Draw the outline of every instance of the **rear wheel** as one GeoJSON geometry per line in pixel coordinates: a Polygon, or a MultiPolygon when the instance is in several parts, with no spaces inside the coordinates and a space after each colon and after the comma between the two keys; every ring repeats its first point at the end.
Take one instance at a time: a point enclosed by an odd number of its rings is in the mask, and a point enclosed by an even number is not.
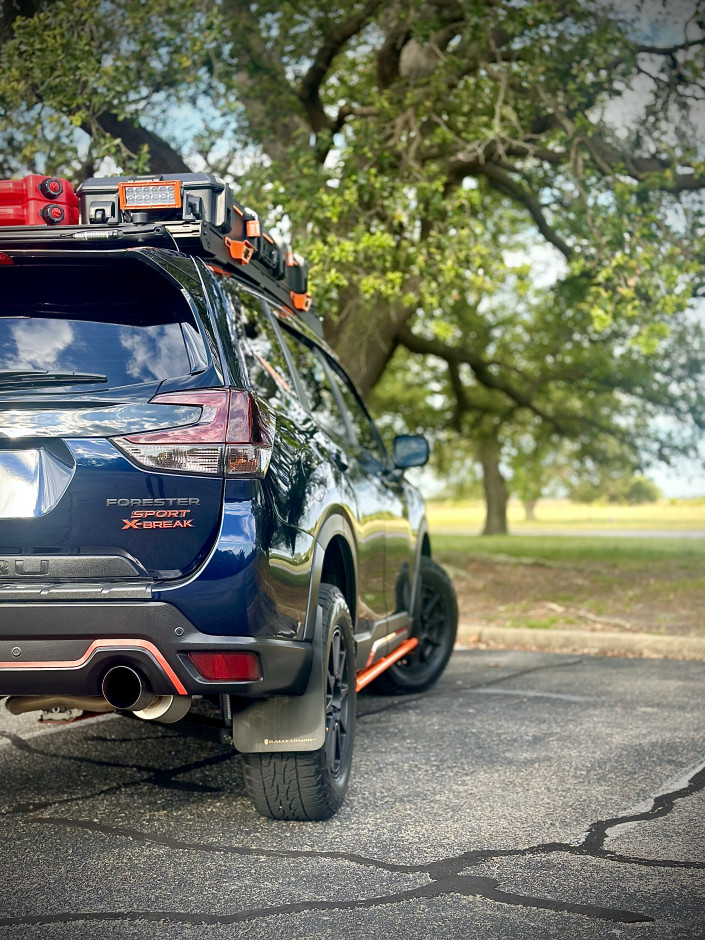
{"type": "Polygon", "coordinates": [[[342,805],[349,781],[355,730],[355,667],[352,623],[349,610],[342,594],[335,586],[323,584],[319,592],[324,634],[327,638],[324,680],[325,692],[321,705],[325,715],[325,742],[316,752],[290,752],[242,755],[246,789],[257,811],[264,816],[275,819],[305,821],[325,820],[333,816],[342,805]]]}
{"type": "Polygon", "coordinates": [[[446,667],[454,646],[457,630],[458,612],[455,591],[450,579],[444,569],[424,555],[421,559],[420,573],[421,583],[419,609],[414,635],[418,638],[419,644],[412,652],[391,666],[369,686],[377,694],[408,694],[423,691],[436,682],[446,667]]]}

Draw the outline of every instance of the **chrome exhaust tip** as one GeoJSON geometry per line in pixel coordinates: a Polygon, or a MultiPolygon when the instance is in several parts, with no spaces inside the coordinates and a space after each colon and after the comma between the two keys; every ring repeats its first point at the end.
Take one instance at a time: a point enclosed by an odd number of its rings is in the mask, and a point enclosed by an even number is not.
{"type": "Polygon", "coordinates": [[[106,701],[115,709],[126,711],[136,711],[145,709],[155,701],[156,695],[148,689],[146,681],[138,671],[127,665],[119,665],[113,667],[106,672],[102,682],[101,691],[106,701]]]}
{"type": "Polygon", "coordinates": [[[150,705],[145,708],[134,711],[135,716],[148,721],[157,721],[161,723],[175,723],[187,714],[191,705],[191,695],[165,695],[155,697],[150,705]]]}

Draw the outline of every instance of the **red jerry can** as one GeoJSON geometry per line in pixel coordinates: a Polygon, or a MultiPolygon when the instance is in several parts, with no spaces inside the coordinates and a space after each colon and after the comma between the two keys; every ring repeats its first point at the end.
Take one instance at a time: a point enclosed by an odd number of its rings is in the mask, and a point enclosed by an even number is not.
{"type": "Polygon", "coordinates": [[[79,224],[78,200],[71,183],[63,179],[34,174],[19,180],[10,180],[0,181],[0,226],[52,225],[61,224],[79,224]]]}

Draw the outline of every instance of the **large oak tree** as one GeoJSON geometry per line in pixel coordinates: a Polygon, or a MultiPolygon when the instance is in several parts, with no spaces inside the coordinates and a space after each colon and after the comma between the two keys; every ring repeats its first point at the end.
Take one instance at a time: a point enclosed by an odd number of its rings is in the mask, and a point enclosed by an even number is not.
{"type": "Polygon", "coordinates": [[[632,0],[611,7],[593,0],[354,0],[346,4],[232,0],[201,4],[179,0],[105,0],[3,0],[0,33],[0,167],[7,173],[41,169],[79,179],[104,167],[108,157],[119,170],[171,173],[205,166],[234,181],[242,198],[280,222],[310,257],[326,333],[366,395],[393,369],[433,388],[444,422],[474,441],[485,472],[489,505],[488,531],[507,526],[499,462],[503,445],[527,434],[564,436],[594,450],[615,439],[638,461],[650,449],[661,458],[692,445],[701,426],[703,358],[701,331],[687,305],[701,288],[703,68],[705,17],[696,0],[666,5],[632,0]],[[555,253],[557,277],[535,297],[519,291],[517,251],[540,239],[555,253]]]}

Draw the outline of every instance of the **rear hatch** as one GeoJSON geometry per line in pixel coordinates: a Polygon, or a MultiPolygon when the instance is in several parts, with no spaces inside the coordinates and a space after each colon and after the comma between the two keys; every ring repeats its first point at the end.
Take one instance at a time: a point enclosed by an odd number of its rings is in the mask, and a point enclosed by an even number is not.
{"type": "MultiPolygon", "coordinates": [[[[203,321],[202,297],[190,295],[172,275],[179,268],[163,252],[149,249],[117,253],[93,252],[62,259],[11,252],[0,266],[0,579],[11,580],[73,581],[180,577],[194,569],[211,550],[219,530],[224,482],[222,473],[164,472],[138,465],[114,439],[160,429],[198,423],[205,408],[173,393],[208,388],[222,386],[222,375],[203,321]],[[154,402],[155,394],[168,392],[172,402],[154,402]],[[170,273],[160,267],[161,254],[170,273]]],[[[197,279],[194,264],[185,258],[180,265],[197,279]]]]}

